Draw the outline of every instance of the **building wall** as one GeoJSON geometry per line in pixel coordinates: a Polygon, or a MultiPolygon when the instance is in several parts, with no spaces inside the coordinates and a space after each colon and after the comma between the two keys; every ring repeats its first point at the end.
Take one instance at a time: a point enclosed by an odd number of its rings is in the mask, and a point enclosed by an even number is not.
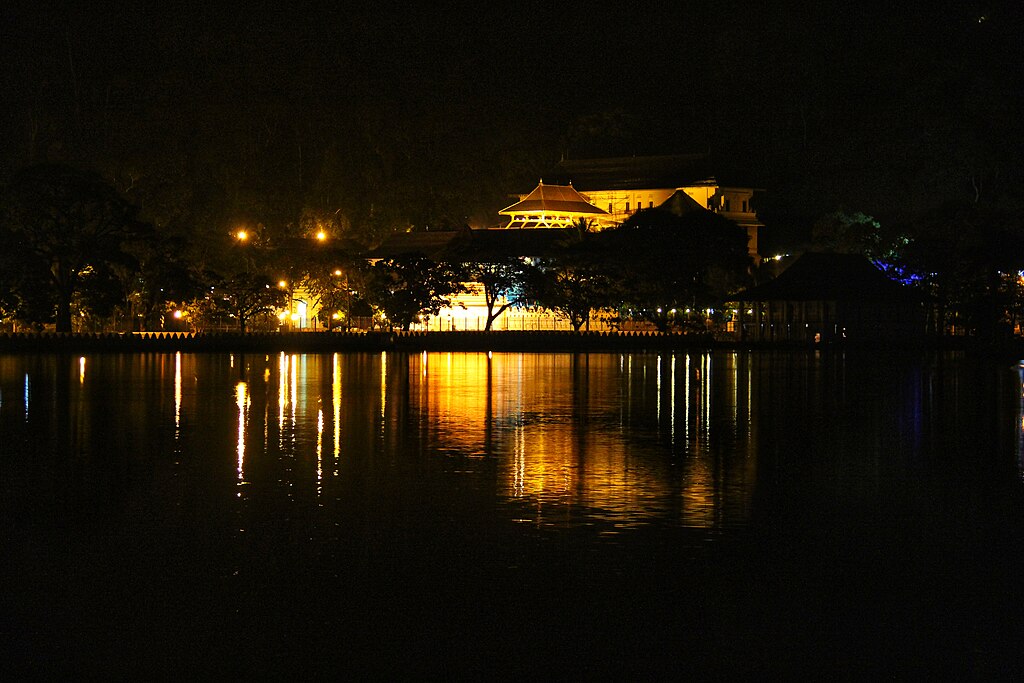
{"type": "MultiPolygon", "coordinates": [[[[453,299],[452,305],[442,310],[435,316],[429,316],[421,325],[413,325],[410,329],[424,331],[442,331],[457,330],[480,331],[485,330],[487,319],[487,310],[483,285],[479,283],[465,283],[470,291],[453,299]]],[[[491,329],[495,331],[516,330],[572,330],[571,326],[567,320],[560,317],[550,310],[538,307],[517,307],[507,308],[492,324],[491,329]]],[[[593,331],[609,331],[612,327],[593,316],[589,328],[593,331]]],[[[502,299],[495,306],[496,310],[506,300],[502,299]]]]}
{"type": "Polygon", "coordinates": [[[886,340],[899,341],[913,340],[921,336],[925,328],[923,311],[919,305],[903,302],[799,301],[748,302],[741,318],[742,338],[751,341],[793,341],[797,342],[886,340]]]}
{"type": "Polygon", "coordinates": [[[601,221],[599,228],[611,227],[621,223],[640,209],[657,207],[666,201],[675,192],[675,188],[653,188],[637,190],[598,190],[584,193],[592,204],[608,212],[608,216],[601,221]]]}
{"type": "MultiPolygon", "coordinates": [[[[423,323],[410,325],[412,331],[484,331],[487,320],[487,308],[482,283],[463,283],[470,291],[453,298],[451,305],[443,309],[436,315],[428,316],[423,323]]],[[[554,330],[572,330],[571,326],[566,319],[560,317],[550,310],[538,307],[509,307],[492,324],[493,331],[534,330],[547,331],[554,330]]],[[[281,309],[281,330],[298,331],[323,329],[323,325],[314,320],[321,310],[314,302],[306,306],[296,299],[291,309],[281,309]],[[298,316],[292,320],[291,315],[298,316]],[[302,316],[298,315],[301,308],[302,316]]],[[[588,328],[592,331],[610,331],[614,328],[594,316],[588,328]]],[[[505,302],[503,298],[494,308],[498,308],[505,302]]],[[[305,294],[296,289],[297,296],[305,294]]]]}

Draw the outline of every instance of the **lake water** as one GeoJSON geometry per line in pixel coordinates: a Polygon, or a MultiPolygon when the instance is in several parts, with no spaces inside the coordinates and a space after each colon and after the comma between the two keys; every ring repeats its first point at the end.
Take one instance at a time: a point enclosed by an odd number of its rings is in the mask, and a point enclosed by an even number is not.
{"type": "Polygon", "coordinates": [[[948,355],[884,357],[868,354],[708,352],[668,354],[373,354],[0,356],[0,463],[3,547],[2,670],[47,678],[336,677],[341,675],[464,678],[774,677],[1019,679],[1024,672],[1022,373],[1017,367],[948,355]]]}

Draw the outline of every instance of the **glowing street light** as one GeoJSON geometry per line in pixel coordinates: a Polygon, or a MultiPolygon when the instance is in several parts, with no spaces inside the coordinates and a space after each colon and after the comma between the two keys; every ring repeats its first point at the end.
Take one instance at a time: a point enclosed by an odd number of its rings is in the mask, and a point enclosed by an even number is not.
{"type": "Polygon", "coordinates": [[[320,241],[322,241],[326,240],[327,236],[325,232],[321,230],[316,233],[316,239],[320,241]]]}
{"type": "Polygon", "coordinates": [[[246,230],[240,229],[235,233],[235,237],[242,242],[247,241],[249,236],[246,230]]]}

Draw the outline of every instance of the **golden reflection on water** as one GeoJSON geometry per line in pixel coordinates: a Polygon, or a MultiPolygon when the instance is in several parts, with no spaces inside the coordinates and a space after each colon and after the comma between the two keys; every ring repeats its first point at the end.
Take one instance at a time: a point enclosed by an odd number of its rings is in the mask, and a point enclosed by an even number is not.
{"type": "MultiPolygon", "coordinates": [[[[490,490],[519,518],[542,524],[583,517],[629,526],[657,519],[703,527],[742,522],[747,514],[757,471],[751,362],[734,354],[566,354],[474,353],[286,354],[211,358],[176,352],[153,361],[134,359],[126,366],[76,358],[78,373],[68,378],[82,398],[71,396],[70,408],[86,442],[91,418],[83,402],[96,387],[118,387],[109,377],[135,377],[151,366],[167,400],[166,425],[173,423],[174,453],[184,458],[211,454],[218,425],[235,427],[222,431],[220,454],[233,442],[235,479],[239,486],[277,485],[327,496],[344,467],[362,467],[363,457],[384,450],[389,458],[432,458],[431,471],[457,473],[490,490]],[[225,402],[228,386],[235,405],[225,402]]],[[[140,431],[152,423],[144,403],[135,401],[121,419],[140,431]]],[[[23,386],[26,422],[35,379],[25,372],[23,386]]]]}
{"type": "Polygon", "coordinates": [[[279,433],[283,434],[285,418],[285,410],[289,401],[288,382],[290,362],[289,356],[282,352],[279,354],[278,369],[278,375],[279,379],[278,388],[278,423],[279,433]]]}
{"type": "Polygon", "coordinates": [[[475,455],[507,455],[497,469],[510,500],[529,504],[534,522],[546,522],[570,505],[587,508],[598,518],[606,518],[623,527],[672,514],[688,525],[707,527],[745,518],[756,471],[750,434],[749,391],[743,405],[738,404],[740,365],[734,355],[724,360],[724,375],[716,374],[710,353],[694,357],[593,354],[479,354],[428,354],[417,359],[418,372],[410,369],[409,378],[419,378],[419,386],[412,386],[421,415],[444,449],[475,455]],[[740,411],[747,413],[740,424],[744,438],[728,448],[741,448],[726,464],[708,450],[717,437],[716,424],[724,420],[731,428],[722,436],[733,441],[740,411]],[[673,457],[667,460],[663,449],[648,442],[648,430],[663,431],[673,457]],[[677,420],[683,423],[682,439],[677,441],[677,420]],[[720,508],[727,502],[732,519],[727,519],[720,508]],[[712,406],[723,414],[716,422],[712,406]],[[653,424],[643,424],[653,413],[653,424]]]}
{"type": "Polygon", "coordinates": [[[175,439],[177,440],[180,435],[181,419],[182,391],[181,353],[177,352],[175,356],[174,393],[174,409],[175,439]]]}
{"type": "Polygon", "coordinates": [[[332,404],[333,408],[334,448],[335,467],[334,474],[337,475],[337,461],[340,455],[341,431],[342,379],[340,365],[339,354],[335,353],[332,357],[332,404]]]}
{"type": "Polygon", "coordinates": [[[317,470],[317,492],[318,496],[322,494],[323,472],[323,443],[324,417],[322,408],[319,408],[317,418],[317,437],[316,448],[317,470]]]}
{"type": "MultiPolygon", "coordinates": [[[[291,409],[291,423],[293,427],[296,422],[296,415],[300,398],[298,390],[298,369],[300,356],[297,354],[293,354],[290,360],[289,373],[290,384],[289,401],[291,409]]],[[[305,356],[301,357],[304,361],[305,356]]]]}
{"type": "Polygon", "coordinates": [[[387,352],[381,352],[380,357],[380,412],[382,420],[385,418],[386,411],[387,375],[387,352]]]}
{"type": "Polygon", "coordinates": [[[239,484],[244,484],[244,474],[246,443],[246,431],[248,412],[250,401],[247,384],[243,381],[239,381],[236,386],[236,403],[238,410],[237,466],[237,476],[239,484]]]}

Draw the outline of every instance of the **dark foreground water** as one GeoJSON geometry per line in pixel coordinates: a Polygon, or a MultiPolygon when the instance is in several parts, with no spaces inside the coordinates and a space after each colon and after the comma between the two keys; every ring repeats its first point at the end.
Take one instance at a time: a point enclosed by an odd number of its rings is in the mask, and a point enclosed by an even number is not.
{"type": "Polygon", "coordinates": [[[1017,368],[949,356],[894,358],[793,353],[664,354],[453,354],[0,356],[0,527],[2,542],[1,673],[60,679],[257,677],[550,678],[911,678],[1009,680],[1024,675],[1022,380],[1017,368]]]}

